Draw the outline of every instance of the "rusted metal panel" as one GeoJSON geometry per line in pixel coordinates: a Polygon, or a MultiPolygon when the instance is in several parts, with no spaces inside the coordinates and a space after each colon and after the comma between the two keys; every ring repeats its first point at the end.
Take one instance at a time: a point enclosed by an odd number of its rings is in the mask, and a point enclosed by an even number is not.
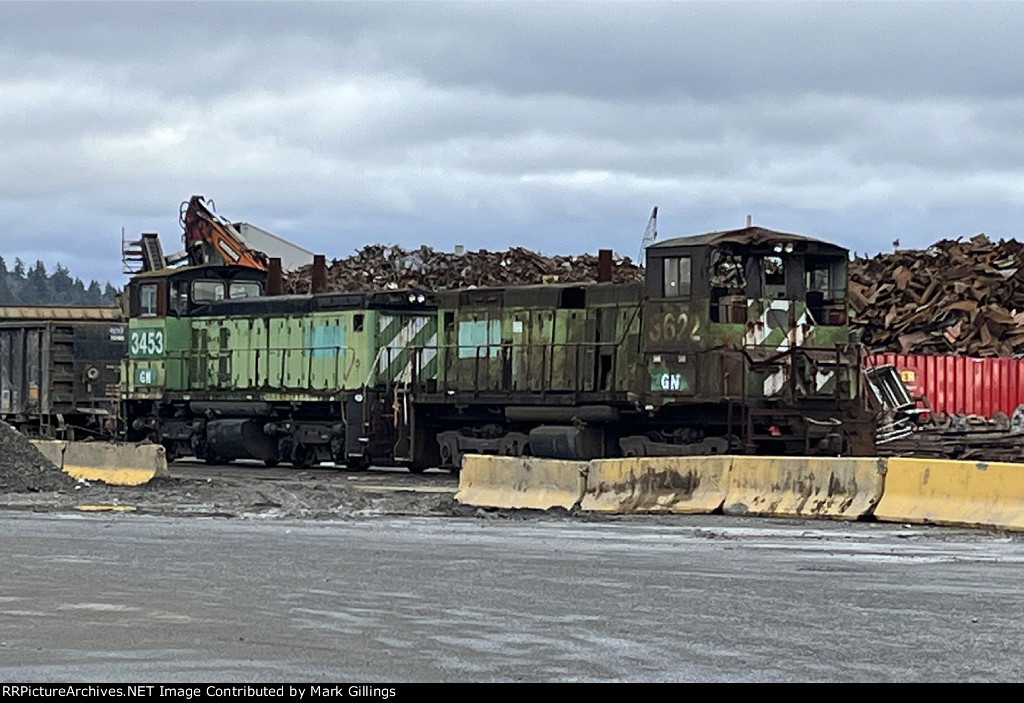
{"type": "Polygon", "coordinates": [[[894,364],[913,395],[924,396],[933,410],[949,414],[974,415],[991,417],[998,411],[1010,416],[1019,405],[1024,404],[1024,360],[1007,357],[982,358],[948,355],[916,355],[887,353],[868,356],[867,365],[894,364]]]}

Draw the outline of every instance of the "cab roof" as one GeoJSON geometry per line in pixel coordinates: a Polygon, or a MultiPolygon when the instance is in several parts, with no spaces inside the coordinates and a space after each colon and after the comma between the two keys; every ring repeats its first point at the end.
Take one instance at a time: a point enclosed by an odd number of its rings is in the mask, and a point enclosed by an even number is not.
{"type": "Polygon", "coordinates": [[[718,231],[663,240],[647,247],[654,250],[685,246],[714,246],[730,243],[744,245],[754,245],[781,242],[800,242],[811,243],[843,249],[827,241],[798,234],[778,231],[755,226],[725,231],[718,231]]]}

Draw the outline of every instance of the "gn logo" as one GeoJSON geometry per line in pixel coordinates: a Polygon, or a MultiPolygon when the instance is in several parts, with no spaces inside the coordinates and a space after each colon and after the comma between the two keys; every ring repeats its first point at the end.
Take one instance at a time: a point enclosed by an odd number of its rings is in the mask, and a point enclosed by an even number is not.
{"type": "Polygon", "coordinates": [[[157,385],[157,373],[156,369],[148,368],[138,368],[135,373],[135,383],[140,386],[151,385],[157,385]]]}
{"type": "Polygon", "coordinates": [[[688,390],[688,384],[684,381],[682,373],[662,373],[660,374],[652,374],[651,379],[651,391],[679,391],[688,390]]]}

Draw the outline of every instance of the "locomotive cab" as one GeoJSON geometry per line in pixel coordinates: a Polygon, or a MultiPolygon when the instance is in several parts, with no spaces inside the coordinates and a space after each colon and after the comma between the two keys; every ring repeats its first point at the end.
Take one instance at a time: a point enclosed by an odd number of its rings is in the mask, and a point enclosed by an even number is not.
{"type": "Polygon", "coordinates": [[[235,299],[257,297],[263,294],[267,276],[265,272],[253,268],[237,266],[202,266],[180,269],[167,269],[137,274],[127,285],[130,318],[154,318],[187,316],[211,302],[226,299],[235,299]]]}
{"type": "Polygon", "coordinates": [[[843,422],[859,426],[863,420],[857,415],[860,387],[859,350],[849,345],[847,318],[847,250],[822,240],[756,227],[666,240],[647,248],[646,302],[641,344],[650,382],[643,403],[652,411],[683,403],[724,404],[727,409],[717,431],[731,438],[741,438],[745,451],[762,451],[775,440],[785,443],[777,451],[811,451],[820,446],[839,452],[848,450],[843,422]]]}
{"type": "Polygon", "coordinates": [[[706,300],[707,306],[696,312],[706,314],[708,323],[757,325],[761,309],[790,310],[786,305],[772,305],[773,300],[794,303],[793,313],[807,314],[807,324],[842,327],[846,324],[847,251],[840,247],[798,235],[751,227],[743,230],[671,239],[649,247],[647,251],[647,290],[649,298],[672,301],[706,300]]]}
{"type": "Polygon", "coordinates": [[[122,376],[126,383],[128,396],[137,399],[159,399],[168,384],[178,384],[186,371],[184,363],[188,353],[191,337],[189,317],[214,300],[260,296],[266,283],[266,273],[256,269],[239,266],[201,266],[178,269],[164,269],[136,274],[126,287],[129,318],[128,353],[125,372],[122,376]]]}

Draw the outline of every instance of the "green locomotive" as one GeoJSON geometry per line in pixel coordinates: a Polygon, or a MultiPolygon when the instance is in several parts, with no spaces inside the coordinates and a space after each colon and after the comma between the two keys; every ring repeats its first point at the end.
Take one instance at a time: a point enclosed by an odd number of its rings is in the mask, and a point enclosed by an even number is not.
{"type": "Polygon", "coordinates": [[[327,461],[356,465],[376,463],[409,463],[410,411],[405,393],[414,383],[433,374],[433,352],[426,349],[436,338],[436,314],[427,293],[412,291],[265,296],[266,274],[256,269],[237,266],[202,266],[138,274],[129,284],[129,350],[124,377],[127,382],[126,407],[130,439],[147,438],[163,444],[171,457],[191,455],[213,462],[244,458],[259,459],[272,466],[282,460],[301,467],[327,461]]]}
{"type": "Polygon", "coordinates": [[[202,267],[142,274],[129,283],[131,310],[126,407],[133,436],[163,443],[173,455],[192,454],[214,460],[251,458],[302,465],[328,460],[348,465],[397,464],[420,470],[434,465],[458,469],[464,453],[528,454],[560,458],[727,453],[873,455],[875,419],[862,383],[860,347],[850,343],[847,316],[847,250],[816,239],[754,227],[662,241],[647,249],[646,281],[633,283],[600,282],[454,290],[435,293],[408,291],[266,296],[264,273],[239,267],[202,267]]]}

